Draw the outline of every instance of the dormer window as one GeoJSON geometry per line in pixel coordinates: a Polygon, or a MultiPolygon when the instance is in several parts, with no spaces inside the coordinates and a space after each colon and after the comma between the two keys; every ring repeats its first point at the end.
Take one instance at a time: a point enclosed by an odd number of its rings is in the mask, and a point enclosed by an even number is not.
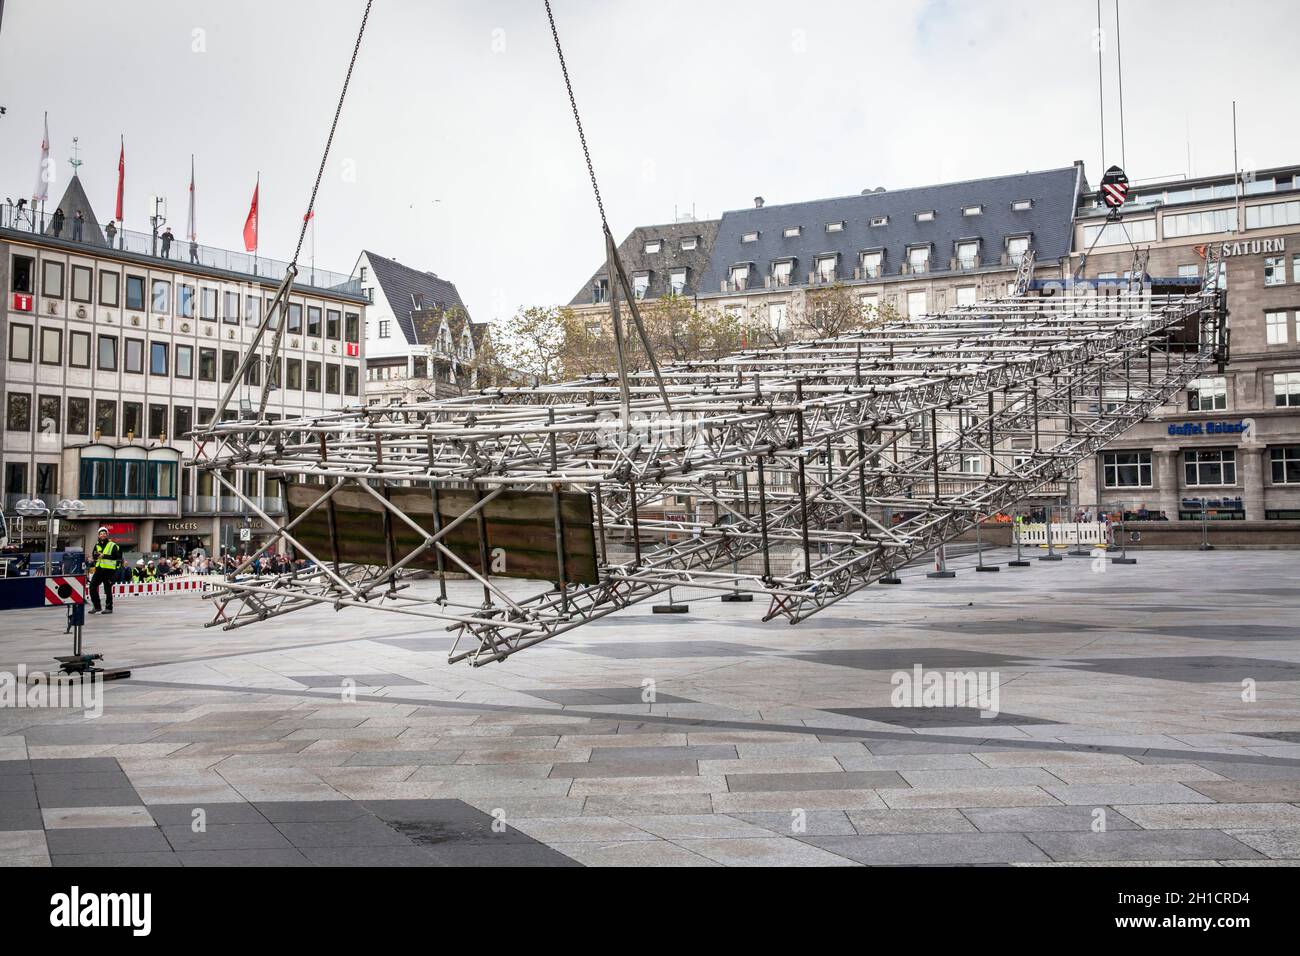
{"type": "Polygon", "coordinates": [[[1009,264],[1018,265],[1029,247],[1030,240],[1030,236],[1015,236],[1006,238],[1006,247],[1009,264]]]}
{"type": "Polygon", "coordinates": [[[749,264],[738,264],[731,267],[728,281],[729,291],[742,291],[746,289],[748,284],[749,270],[749,264]]]}
{"type": "Polygon", "coordinates": [[[915,213],[915,218],[917,222],[927,222],[935,220],[935,210],[926,210],[915,213]]]}
{"type": "Polygon", "coordinates": [[[842,220],[840,221],[828,222],[825,226],[825,231],[828,233],[833,233],[842,232],[845,226],[845,222],[842,220]]]}
{"type": "Polygon", "coordinates": [[[794,259],[785,259],[773,262],[772,267],[772,282],[773,286],[782,287],[789,286],[794,264],[794,259]]]}
{"type": "Polygon", "coordinates": [[[1013,211],[1027,211],[1033,208],[1033,199],[1021,199],[1012,202],[1011,207],[1013,211]]]}
{"type": "Polygon", "coordinates": [[[838,258],[837,253],[818,256],[815,261],[816,273],[818,281],[823,282],[830,282],[835,281],[837,268],[838,258]]]}
{"type": "Polygon", "coordinates": [[[682,238],[680,247],[682,251],[692,251],[696,249],[698,240],[697,237],[682,238]]]}
{"type": "Polygon", "coordinates": [[[592,300],[593,304],[599,304],[608,301],[609,295],[609,287],[607,278],[598,278],[594,280],[592,290],[592,300]]]}
{"type": "Polygon", "coordinates": [[[920,274],[928,272],[930,249],[930,245],[924,245],[920,246],[908,247],[908,266],[910,274],[920,274]]]}
{"type": "Polygon", "coordinates": [[[867,279],[879,279],[881,275],[884,252],[880,250],[865,251],[860,254],[860,278],[867,279]]]}
{"type": "Polygon", "coordinates": [[[970,205],[962,207],[962,216],[977,216],[982,214],[983,209],[982,205],[970,205]]]}
{"type": "Polygon", "coordinates": [[[979,240],[965,240],[957,242],[955,247],[957,268],[961,270],[970,270],[976,268],[979,264],[979,240]]]}
{"type": "Polygon", "coordinates": [[[883,227],[888,225],[889,218],[886,214],[885,216],[872,217],[870,221],[870,227],[883,227]]]}
{"type": "Polygon", "coordinates": [[[632,279],[632,289],[634,298],[640,300],[645,298],[650,284],[650,272],[638,272],[633,274],[632,279]]]}
{"type": "Polygon", "coordinates": [[[687,268],[674,269],[670,273],[670,287],[672,295],[683,295],[685,291],[687,279],[687,268]]]}
{"type": "Polygon", "coordinates": [[[801,235],[801,226],[791,226],[783,228],[783,238],[795,238],[801,235]]]}
{"type": "Polygon", "coordinates": [[[759,232],[754,231],[743,234],[741,238],[742,243],[747,243],[756,242],[759,237],[759,232]]]}
{"type": "Polygon", "coordinates": [[[656,254],[660,252],[662,247],[662,241],[659,239],[652,239],[646,241],[644,245],[644,254],[656,254]]]}

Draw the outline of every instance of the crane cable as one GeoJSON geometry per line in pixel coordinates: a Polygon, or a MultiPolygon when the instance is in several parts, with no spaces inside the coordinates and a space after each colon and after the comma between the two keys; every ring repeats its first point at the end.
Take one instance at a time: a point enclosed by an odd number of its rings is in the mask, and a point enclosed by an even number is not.
{"type": "Polygon", "coordinates": [[[544,0],[547,15],[565,85],[572,111],[603,228],[608,232],[607,218],[580,116],[551,7],[550,0],[544,0]]]}

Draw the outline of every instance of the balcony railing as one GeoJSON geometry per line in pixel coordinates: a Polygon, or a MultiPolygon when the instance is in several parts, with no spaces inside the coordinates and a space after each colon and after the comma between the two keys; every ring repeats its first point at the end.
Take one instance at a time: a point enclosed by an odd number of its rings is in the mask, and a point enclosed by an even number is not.
{"type": "Polygon", "coordinates": [[[725,293],[730,292],[742,292],[748,290],[748,277],[739,280],[730,278],[722,280],[720,284],[720,291],[725,293]]]}
{"type": "Polygon", "coordinates": [[[765,277],[765,288],[771,289],[789,287],[792,283],[792,275],[789,273],[774,273],[765,277]]]}
{"type": "MultiPolygon", "coordinates": [[[[119,229],[109,238],[102,227],[86,224],[78,235],[77,225],[71,217],[65,217],[56,235],[53,209],[34,210],[30,205],[0,204],[0,228],[33,233],[103,249],[112,249],[165,260],[182,269],[188,263],[279,282],[285,277],[289,263],[280,260],[193,243],[176,236],[169,245],[151,233],[119,229]]],[[[350,276],[299,263],[295,285],[355,295],[361,295],[360,281],[350,276]]]]}
{"type": "Polygon", "coordinates": [[[819,270],[808,273],[808,285],[821,285],[832,284],[838,281],[837,270],[819,270]]]}

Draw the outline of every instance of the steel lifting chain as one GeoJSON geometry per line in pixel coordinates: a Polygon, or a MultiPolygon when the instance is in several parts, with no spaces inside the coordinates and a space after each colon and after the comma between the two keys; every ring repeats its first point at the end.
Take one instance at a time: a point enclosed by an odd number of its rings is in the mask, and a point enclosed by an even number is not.
{"type": "Polygon", "coordinates": [[[544,0],[549,23],[553,38],[581,145],[603,227],[608,233],[608,225],[602,199],[576,101],[549,0],[544,0]]]}

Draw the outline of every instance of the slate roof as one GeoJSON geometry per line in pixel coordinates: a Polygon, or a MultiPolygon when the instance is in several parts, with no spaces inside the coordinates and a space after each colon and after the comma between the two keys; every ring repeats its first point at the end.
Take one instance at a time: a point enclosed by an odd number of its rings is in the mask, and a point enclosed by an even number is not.
{"type": "Polygon", "coordinates": [[[446,310],[457,308],[468,317],[467,311],[454,284],[429,273],[414,269],[365,249],[364,254],[369,261],[376,284],[380,287],[394,312],[394,316],[408,344],[417,344],[417,337],[412,318],[412,311],[435,308],[446,310]]]}
{"type": "MultiPolygon", "coordinates": [[[[700,288],[699,282],[708,267],[710,254],[719,226],[719,220],[694,221],[636,227],[617,248],[630,281],[637,272],[650,272],[650,284],[645,298],[657,298],[669,292],[671,270],[685,266],[688,270],[684,295],[694,296],[700,288]],[[645,253],[645,243],[654,239],[662,240],[660,253],[645,253]],[[696,249],[688,251],[681,250],[681,239],[697,237],[696,249]]],[[[568,304],[575,306],[593,304],[593,285],[597,278],[606,278],[606,265],[602,258],[601,265],[568,304]]]]}
{"type": "Polygon", "coordinates": [[[1068,255],[1072,241],[1072,220],[1077,201],[1076,189],[1087,189],[1080,167],[1072,167],[797,203],[729,211],[722,216],[708,267],[699,284],[700,296],[716,296],[732,265],[751,262],[750,289],[761,289],[774,261],[795,257],[793,276],[798,284],[805,283],[818,255],[839,253],[838,275],[852,279],[861,251],[884,249],[883,276],[896,278],[910,246],[931,243],[931,273],[946,273],[958,240],[980,238],[981,265],[998,265],[1006,237],[1029,233],[1037,260],[1050,262],[1068,255]],[[1031,210],[1012,211],[1013,201],[1033,199],[1031,210]],[[934,209],[934,221],[916,222],[916,213],[934,209]],[[975,205],[983,206],[981,215],[963,216],[962,208],[975,205]],[[826,223],[844,221],[843,232],[827,233],[826,223]],[[784,229],[801,225],[799,237],[783,238],[784,229]],[[871,227],[872,218],[888,216],[888,225],[871,227]],[[758,241],[741,242],[743,234],[758,232],[758,241]]]}

